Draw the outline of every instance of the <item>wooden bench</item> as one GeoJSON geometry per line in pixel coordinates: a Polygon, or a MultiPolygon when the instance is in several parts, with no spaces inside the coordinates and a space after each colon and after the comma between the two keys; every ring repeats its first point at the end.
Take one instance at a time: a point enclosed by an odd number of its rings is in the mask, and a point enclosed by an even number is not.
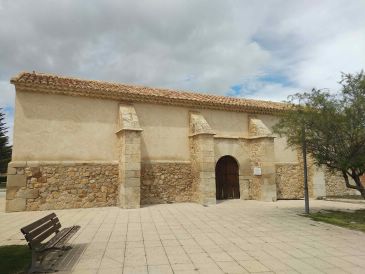
{"type": "Polygon", "coordinates": [[[24,235],[32,252],[32,260],[30,268],[28,271],[29,273],[40,272],[51,272],[56,270],[51,269],[47,269],[42,266],[42,262],[46,255],[50,252],[59,251],[63,251],[67,250],[71,248],[70,246],[65,246],[66,242],[80,229],[80,226],[74,226],[66,228],[61,229],[61,224],[55,213],[52,213],[20,229],[24,235]]]}

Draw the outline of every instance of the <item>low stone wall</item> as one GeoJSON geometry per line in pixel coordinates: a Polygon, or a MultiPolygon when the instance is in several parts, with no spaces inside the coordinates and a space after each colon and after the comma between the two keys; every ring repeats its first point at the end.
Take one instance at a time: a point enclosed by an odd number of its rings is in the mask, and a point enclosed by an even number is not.
{"type": "Polygon", "coordinates": [[[6,211],[40,210],[95,207],[108,206],[117,205],[118,189],[119,182],[118,177],[118,163],[92,162],[93,163],[59,162],[37,163],[35,162],[14,162],[9,164],[7,192],[6,197],[6,211]]]}
{"type": "Polygon", "coordinates": [[[358,195],[359,193],[358,191],[351,189],[347,188],[345,184],[345,181],[343,177],[340,172],[336,173],[329,172],[328,170],[325,170],[325,178],[326,196],[333,196],[354,195],[358,195]]]}
{"type": "Polygon", "coordinates": [[[300,168],[299,163],[281,163],[275,165],[276,169],[276,174],[277,196],[278,199],[296,199],[303,198],[304,193],[303,188],[303,179],[301,167],[300,168]]]}
{"type": "Polygon", "coordinates": [[[153,204],[175,202],[187,202],[192,201],[192,180],[191,163],[164,163],[158,162],[156,163],[142,163],[141,176],[141,204],[153,204]]]}

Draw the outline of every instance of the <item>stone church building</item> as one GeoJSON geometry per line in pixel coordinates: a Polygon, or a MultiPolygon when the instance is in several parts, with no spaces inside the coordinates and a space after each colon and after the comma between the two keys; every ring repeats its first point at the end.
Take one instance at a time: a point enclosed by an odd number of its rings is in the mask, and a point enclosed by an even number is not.
{"type": "MultiPolygon", "coordinates": [[[[16,89],[15,116],[12,161],[9,165],[6,199],[7,212],[16,211],[111,206],[119,206],[123,208],[135,208],[149,204],[177,202],[195,202],[204,205],[215,204],[217,200],[234,198],[273,201],[280,199],[297,199],[303,196],[303,179],[300,154],[286,147],[286,140],[273,135],[271,128],[278,120],[278,114],[284,110],[284,105],[280,103],[226,97],[97,81],[84,80],[54,75],[24,72],[11,79],[16,89]]],[[[339,177],[309,166],[309,185],[311,197],[349,193],[341,184],[335,184],[339,177]]]]}

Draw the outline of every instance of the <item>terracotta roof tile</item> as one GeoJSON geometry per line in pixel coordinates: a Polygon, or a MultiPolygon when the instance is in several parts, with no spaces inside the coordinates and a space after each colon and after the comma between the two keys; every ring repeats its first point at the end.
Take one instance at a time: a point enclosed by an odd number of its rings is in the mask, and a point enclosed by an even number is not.
{"type": "Polygon", "coordinates": [[[270,113],[283,111],[286,104],[273,102],[247,99],[198,93],[194,92],[178,91],[168,89],[154,88],[91,80],[87,80],[41,73],[35,73],[23,72],[11,79],[11,83],[15,84],[25,90],[39,92],[70,95],[73,96],[85,96],[111,99],[127,101],[132,101],[162,104],[166,104],[207,108],[220,109],[259,113],[270,113]]]}

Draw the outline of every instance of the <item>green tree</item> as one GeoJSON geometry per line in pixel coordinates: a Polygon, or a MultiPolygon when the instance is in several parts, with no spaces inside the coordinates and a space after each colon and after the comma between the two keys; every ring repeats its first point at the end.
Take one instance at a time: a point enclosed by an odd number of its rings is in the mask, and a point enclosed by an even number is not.
{"type": "Polygon", "coordinates": [[[9,140],[7,135],[7,128],[4,119],[5,119],[5,115],[0,107],[0,173],[6,173],[7,171],[7,166],[11,159],[12,151],[12,146],[9,145],[9,140]]]}
{"type": "Polygon", "coordinates": [[[332,94],[325,90],[313,89],[311,92],[299,93],[289,97],[288,104],[288,111],[283,114],[278,124],[274,127],[274,131],[281,136],[283,135],[287,137],[288,145],[292,147],[297,147],[302,145],[302,135],[304,131],[308,154],[312,157],[316,166],[322,166],[327,167],[329,171],[341,173],[348,188],[355,189],[359,191],[365,200],[365,189],[359,178],[365,173],[365,76],[362,70],[360,73],[352,74],[342,74],[341,85],[341,91],[337,94],[332,94]],[[354,183],[348,179],[353,178],[354,183]]]}

